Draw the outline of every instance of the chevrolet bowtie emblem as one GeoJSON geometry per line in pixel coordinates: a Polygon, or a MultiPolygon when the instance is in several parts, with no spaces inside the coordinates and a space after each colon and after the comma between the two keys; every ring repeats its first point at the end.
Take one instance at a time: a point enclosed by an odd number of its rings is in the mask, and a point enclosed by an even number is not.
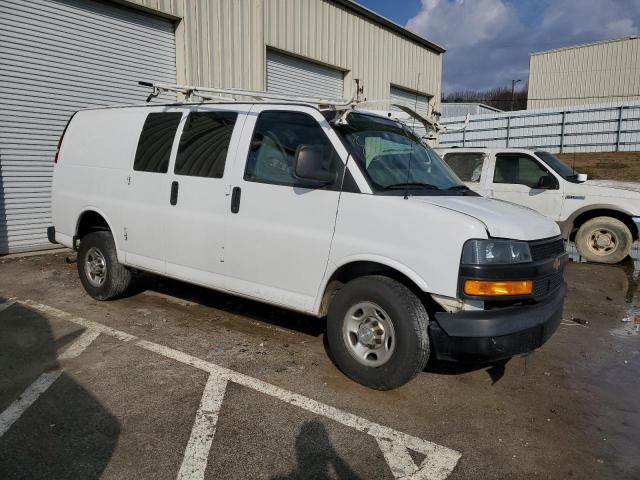
{"type": "Polygon", "coordinates": [[[557,271],[559,270],[561,263],[560,258],[558,257],[556,257],[553,263],[553,268],[557,271]]]}

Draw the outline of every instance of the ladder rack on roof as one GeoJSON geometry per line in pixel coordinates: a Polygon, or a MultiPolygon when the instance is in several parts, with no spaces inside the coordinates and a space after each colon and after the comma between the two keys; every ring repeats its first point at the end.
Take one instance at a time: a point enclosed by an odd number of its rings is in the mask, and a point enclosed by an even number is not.
{"type": "MultiPolygon", "coordinates": [[[[460,131],[465,129],[469,121],[468,115],[464,126],[459,129],[441,129],[439,124],[415,111],[415,105],[411,105],[406,101],[400,101],[392,99],[374,100],[360,99],[363,90],[358,79],[355,78],[351,98],[347,99],[326,98],[307,96],[294,96],[258,91],[204,87],[139,81],[139,85],[152,88],[152,93],[147,97],[147,102],[164,92],[182,93],[187,101],[193,101],[194,97],[213,102],[239,102],[248,99],[255,102],[270,102],[305,104],[328,108],[343,113],[335,119],[339,123],[346,123],[348,114],[355,109],[363,111],[372,110],[376,112],[384,111],[386,116],[390,117],[402,122],[409,120],[416,121],[423,125],[427,132],[431,131],[435,136],[440,131],[460,131]],[[407,118],[401,118],[400,112],[405,114],[407,118]]],[[[434,138],[431,134],[429,138],[434,138]]]]}
{"type": "Polygon", "coordinates": [[[358,97],[360,89],[358,80],[355,80],[355,85],[352,96],[348,99],[342,99],[315,97],[309,96],[294,96],[258,91],[191,86],[187,85],[180,85],[151,82],[138,82],[139,85],[152,88],[152,93],[147,97],[147,102],[164,92],[172,92],[184,94],[186,101],[192,101],[195,96],[205,101],[222,102],[233,102],[242,101],[247,98],[257,102],[277,101],[284,103],[301,103],[321,106],[325,106],[336,109],[346,109],[358,102],[358,97]]]}

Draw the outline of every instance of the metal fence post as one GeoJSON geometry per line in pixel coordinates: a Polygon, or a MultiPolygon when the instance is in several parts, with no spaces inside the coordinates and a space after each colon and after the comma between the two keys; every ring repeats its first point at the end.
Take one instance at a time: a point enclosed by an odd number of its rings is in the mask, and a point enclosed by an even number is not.
{"type": "Polygon", "coordinates": [[[510,126],[511,116],[508,116],[507,118],[506,137],[506,148],[509,148],[510,134],[510,126]]]}
{"type": "Polygon", "coordinates": [[[624,106],[620,106],[618,109],[618,122],[617,127],[616,142],[616,146],[615,150],[617,153],[620,149],[621,131],[622,127],[623,113],[624,106]]]}
{"type": "Polygon", "coordinates": [[[560,153],[563,153],[564,145],[565,126],[566,118],[566,111],[562,111],[562,119],[560,137],[560,153]]]}
{"type": "Polygon", "coordinates": [[[466,137],[466,128],[464,128],[463,131],[462,143],[462,147],[465,147],[466,137]]]}

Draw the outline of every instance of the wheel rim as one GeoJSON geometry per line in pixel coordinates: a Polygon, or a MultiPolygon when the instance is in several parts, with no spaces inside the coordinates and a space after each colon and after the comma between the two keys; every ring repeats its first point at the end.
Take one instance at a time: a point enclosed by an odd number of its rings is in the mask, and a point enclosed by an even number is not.
{"type": "Polygon", "coordinates": [[[94,247],[91,247],[87,253],[85,261],[85,269],[86,275],[90,283],[95,286],[98,287],[102,286],[106,278],[107,268],[105,258],[101,251],[94,247]]]}
{"type": "Polygon", "coordinates": [[[349,352],[360,364],[371,367],[378,367],[387,363],[392,356],[395,349],[395,334],[392,319],[379,305],[371,302],[359,302],[350,308],[345,315],[343,325],[343,339],[349,352]]]}
{"type": "Polygon", "coordinates": [[[605,256],[610,255],[618,249],[619,245],[619,241],[615,233],[608,229],[603,228],[599,228],[592,231],[589,236],[587,244],[590,250],[595,254],[601,256],[605,256]]]}

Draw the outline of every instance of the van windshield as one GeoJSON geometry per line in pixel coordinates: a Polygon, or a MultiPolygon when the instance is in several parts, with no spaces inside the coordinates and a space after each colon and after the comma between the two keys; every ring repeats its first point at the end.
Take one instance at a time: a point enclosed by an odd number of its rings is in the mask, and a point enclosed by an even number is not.
{"type": "Polygon", "coordinates": [[[346,142],[347,147],[364,172],[376,192],[410,191],[414,193],[425,194],[447,192],[451,194],[468,190],[458,178],[433,150],[426,145],[408,128],[397,121],[363,113],[352,113],[347,117],[348,125],[336,125],[335,128],[346,142]]]}

